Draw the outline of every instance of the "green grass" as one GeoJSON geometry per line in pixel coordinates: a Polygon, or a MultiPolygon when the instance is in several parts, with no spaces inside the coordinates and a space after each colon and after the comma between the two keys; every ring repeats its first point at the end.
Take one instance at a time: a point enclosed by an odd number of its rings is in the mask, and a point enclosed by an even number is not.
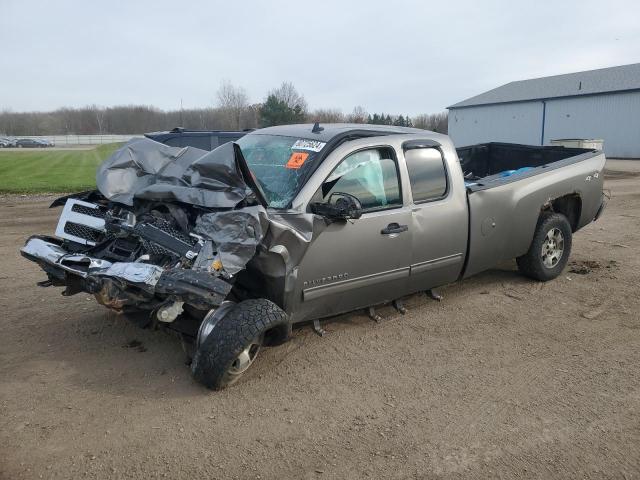
{"type": "Polygon", "coordinates": [[[122,144],[105,144],[90,150],[59,150],[55,149],[39,150],[24,149],[19,151],[0,151],[0,193],[33,193],[56,192],[72,192],[95,188],[95,174],[98,165],[122,144]]]}

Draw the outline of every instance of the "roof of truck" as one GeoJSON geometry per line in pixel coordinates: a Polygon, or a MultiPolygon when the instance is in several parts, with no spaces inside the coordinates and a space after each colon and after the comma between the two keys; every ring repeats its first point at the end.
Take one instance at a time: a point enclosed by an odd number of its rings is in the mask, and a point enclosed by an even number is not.
{"type": "Polygon", "coordinates": [[[314,124],[303,124],[283,125],[265,128],[251,132],[251,135],[261,134],[268,135],[277,135],[295,137],[317,140],[323,142],[327,142],[337,136],[351,132],[378,132],[382,135],[399,134],[423,134],[428,131],[415,128],[384,125],[362,124],[338,123],[319,123],[322,130],[316,133],[312,132],[314,124]]]}
{"type": "Polygon", "coordinates": [[[511,82],[457,103],[448,107],[450,109],[492,104],[506,103],[576,96],[591,95],[640,89],[640,63],[632,64],[573,73],[531,79],[511,82]]]}

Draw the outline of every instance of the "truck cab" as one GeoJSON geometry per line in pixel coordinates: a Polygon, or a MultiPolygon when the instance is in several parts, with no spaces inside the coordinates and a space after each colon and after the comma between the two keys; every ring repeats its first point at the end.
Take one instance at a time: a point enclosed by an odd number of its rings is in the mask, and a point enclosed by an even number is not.
{"type": "Polygon", "coordinates": [[[299,267],[298,290],[295,295],[298,305],[294,309],[298,315],[324,316],[364,307],[372,303],[383,303],[413,292],[455,281],[461,274],[465,258],[468,233],[468,212],[464,185],[459,163],[450,142],[443,136],[437,144],[431,136],[420,138],[410,134],[372,137],[355,140],[336,149],[321,165],[297,197],[298,207],[311,212],[313,205],[338,194],[344,193],[358,198],[362,206],[362,216],[353,222],[333,222],[312,244],[299,267]]]}

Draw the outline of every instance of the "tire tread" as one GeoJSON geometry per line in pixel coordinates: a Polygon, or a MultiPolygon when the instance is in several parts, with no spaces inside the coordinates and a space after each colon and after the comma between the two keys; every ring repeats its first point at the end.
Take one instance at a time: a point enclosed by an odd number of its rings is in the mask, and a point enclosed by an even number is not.
{"type": "Polygon", "coordinates": [[[566,266],[571,251],[572,241],[572,231],[567,217],[560,213],[548,212],[543,212],[539,218],[531,245],[527,253],[516,260],[519,269],[522,274],[528,277],[541,281],[547,281],[557,277],[566,266]],[[564,251],[559,263],[552,269],[547,268],[543,265],[540,253],[546,234],[553,227],[559,228],[563,231],[564,241],[564,251]]]}
{"type": "Polygon", "coordinates": [[[228,312],[218,323],[196,352],[192,364],[192,372],[195,379],[210,389],[217,390],[224,388],[229,382],[227,371],[240,352],[255,339],[269,330],[289,324],[288,319],[284,311],[272,302],[265,299],[250,299],[239,303],[228,312]]]}

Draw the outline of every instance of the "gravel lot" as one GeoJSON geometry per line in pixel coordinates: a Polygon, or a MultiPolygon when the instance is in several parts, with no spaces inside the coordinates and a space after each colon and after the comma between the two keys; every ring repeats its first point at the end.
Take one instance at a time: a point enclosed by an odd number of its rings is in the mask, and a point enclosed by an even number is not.
{"type": "Polygon", "coordinates": [[[614,194],[602,219],[576,234],[571,264],[560,278],[544,285],[517,276],[514,262],[441,290],[446,299],[441,304],[418,295],[408,298],[409,312],[403,317],[390,308],[381,309],[386,320],[377,325],[358,312],[325,325],[330,334],[321,339],[307,327],[295,330],[291,342],[266,350],[242,384],[214,394],[193,383],[177,340],[161,332],[140,330],[101,307],[89,296],[60,297],[60,289],[35,287],[45,276],[17,253],[27,235],[53,231],[59,211],[46,209],[50,197],[0,197],[0,307],[0,478],[310,478],[639,478],[640,473],[640,162],[610,162],[606,185],[614,194]]]}

